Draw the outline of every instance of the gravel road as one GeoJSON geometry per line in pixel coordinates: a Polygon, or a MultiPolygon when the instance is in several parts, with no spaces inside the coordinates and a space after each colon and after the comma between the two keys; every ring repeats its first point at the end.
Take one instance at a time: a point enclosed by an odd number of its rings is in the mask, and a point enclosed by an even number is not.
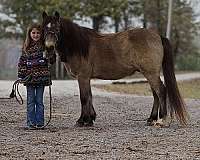
{"type": "MultiPolygon", "coordinates": [[[[75,127],[74,125],[80,114],[80,103],[77,82],[71,81],[55,81],[52,87],[53,101],[53,115],[51,123],[45,130],[25,130],[26,116],[26,106],[17,104],[15,100],[0,100],[0,159],[5,160],[9,159],[52,160],[56,159],[63,160],[74,160],[83,159],[87,160],[106,159],[129,159],[166,160],[187,160],[200,160],[200,99],[186,99],[188,109],[190,116],[190,120],[187,127],[182,127],[175,121],[167,128],[158,128],[146,126],[146,119],[149,115],[151,110],[153,97],[142,97],[131,95],[121,95],[114,93],[109,93],[93,88],[93,101],[95,109],[97,113],[97,118],[93,127],[75,127]]],[[[0,81],[0,97],[6,97],[9,93],[12,81],[0,81]]],[[[46,89],[45,97],[46,111],[46,120],[48,120],[49,100],[48,89],[46,89]]],[[[25,100],[25,87],[21,86],[21,91],[25,100]]]]}

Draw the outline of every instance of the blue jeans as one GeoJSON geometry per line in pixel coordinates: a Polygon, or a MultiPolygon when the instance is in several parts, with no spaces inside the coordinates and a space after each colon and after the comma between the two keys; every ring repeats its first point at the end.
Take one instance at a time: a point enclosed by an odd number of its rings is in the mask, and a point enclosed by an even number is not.
{"type": "Polygon", "coordinates": [[[33,126],[38,125],[43,126],[44,124],[44,112],[43,95],[45,86],[39,86],[33,87],[35,86],[28,85],[27,88],[27,124],[28,126],[35,125],[33,126]]]}

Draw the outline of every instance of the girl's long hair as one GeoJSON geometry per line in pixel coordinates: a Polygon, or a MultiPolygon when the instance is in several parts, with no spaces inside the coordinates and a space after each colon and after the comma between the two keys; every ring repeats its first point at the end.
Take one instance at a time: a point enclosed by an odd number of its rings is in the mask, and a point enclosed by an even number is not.
{"type": "Polygon", "coordinates": [[[42,28],[40,24],[36,24],[36,23],[31,25],[27,28],[26,37],[22,47],[22,52],[25,53],[26,53],[27,50],[32,42],[32,39],[30,35],[31,31],[35,28],[39,31],[40,31],[41,36],[39,41],[41,44],[42,45],[43,45],[42,38],[43,40],[43,35],[42,28]]]}

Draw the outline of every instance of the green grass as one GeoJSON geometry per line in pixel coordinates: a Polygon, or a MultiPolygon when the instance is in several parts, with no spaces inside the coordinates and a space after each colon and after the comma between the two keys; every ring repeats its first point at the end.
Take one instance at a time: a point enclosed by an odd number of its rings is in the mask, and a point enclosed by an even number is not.
{"type": "MultiPolygon", "coordinates": [[[[111,92],[116,92],[128,94],[133,94],[143,96],[147,96],[152,95],[150,87],[148,83],[143,83],[141,84],[118,84],[100,85],[94,85],[94,87],[98,88],[111,92]]],[[[195,80],[180,82],[179,81],[178,85],[181,95],[185,98],[200,98],[200,79],[195,79],[195,80]]]]}

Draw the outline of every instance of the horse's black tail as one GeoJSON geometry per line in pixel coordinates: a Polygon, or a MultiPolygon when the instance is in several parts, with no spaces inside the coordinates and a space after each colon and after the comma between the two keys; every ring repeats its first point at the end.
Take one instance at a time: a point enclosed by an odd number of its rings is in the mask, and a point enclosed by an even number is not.
{"type": "Polygon", "coordinates": [[[186,107],[184,101],[181,96],[178,88],[174,70],[174,65],[172,51],[172,47],[168,39],[163,37],[161,37],[163,47],[164,51],[164,56],[162,64],[163,70],[164,79],[168,97],[169,99],[169,107],[171,111],[170,113],[174,113],[175,111],[176,116],[180,122],[181,124],[186,125],[187,123],[187,114],[186,107]]]}

